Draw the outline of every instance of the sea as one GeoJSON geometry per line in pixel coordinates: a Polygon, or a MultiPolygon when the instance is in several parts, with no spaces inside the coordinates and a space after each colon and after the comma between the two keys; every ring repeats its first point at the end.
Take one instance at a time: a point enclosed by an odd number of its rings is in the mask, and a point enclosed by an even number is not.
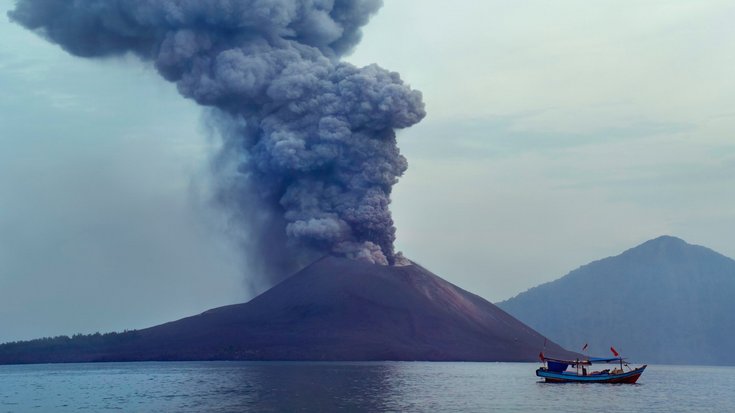
{"type": "Polygon", "coordinates": [[[735,367],[650,365],[637,384],[546,384],[534,375],[537,363],[356,362],[144,362],[135,363],[56,364],[0,366],[0,412],[367,412],[735,412],[735,367]]]}

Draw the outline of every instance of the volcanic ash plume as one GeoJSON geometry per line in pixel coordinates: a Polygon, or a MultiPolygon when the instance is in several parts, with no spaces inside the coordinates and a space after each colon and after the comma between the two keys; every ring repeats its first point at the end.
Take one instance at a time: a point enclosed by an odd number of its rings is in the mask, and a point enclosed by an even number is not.
{"type": "Polygon", "coordinates": [[[398,74],[373,65],[360,68],[338,60],[360,40],[360,29],[383,3],[376,0],[19,0],[9,17],[75,55],[85,57],[102,57],[132,53],[153,64],[165,79],[175,83],[181,95],[214,109],[212,118],[224,140],[223,152],[216,158],[218,197],[244,226],[242,232],[249,234],[247,254],[258,259],[272,271],[288,270],[297,258],[314,253],[330,253],[387,265],[402,260],[394,251],[395,228],[389,210],[391,188],[406,169],[406,161],[396,146],[395,129],[409,127],[425,116],[421,94],[404,85],[398,74]]]}

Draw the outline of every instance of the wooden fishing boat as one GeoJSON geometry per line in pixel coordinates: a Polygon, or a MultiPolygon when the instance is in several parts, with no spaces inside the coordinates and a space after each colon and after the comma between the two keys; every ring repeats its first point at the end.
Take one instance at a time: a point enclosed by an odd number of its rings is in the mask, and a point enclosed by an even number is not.
{"type": "Polygon", "coordinates": [[[637,381],[648,365],[644,365],[636,368],[631,368],[622,357],[604,358],[594,358],[571,360],[563,360],[544,357],[542,352],[540,358],[545,365],[536,370],[536,375],[545,379],[546,382],[559,383],[571,382],[584,383],[626,383],[633,384],[637,381]],[[594,371],[587,367],[598,364],[609,364],[612,363],[619,364],[617,368],[594,371]],[[573,370],[566,371],[571,366],[573,370]]]}

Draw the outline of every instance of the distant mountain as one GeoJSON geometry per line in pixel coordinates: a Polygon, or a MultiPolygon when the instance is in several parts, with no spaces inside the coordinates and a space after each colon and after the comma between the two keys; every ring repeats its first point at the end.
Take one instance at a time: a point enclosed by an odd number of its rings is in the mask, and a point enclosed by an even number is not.
{"type": "Polygon", "coordinates": [[[609,348],[612,344],[618,351],[636,361],[655,363],[701,364],[720,364],[735,365],[735,261],[702,246],[691,245],[680,239],[669,236],[663,236],[646,242],[619,255],[590,263],[575,270],[558,280],[541,285],[497,305],[568,349],[580,350],[585,343],[589,343],[591,354],[609,355],[609,348]]]}
{"type": "MultiPolygon", "coordinates": [[[[117,334],[63,337],[0,345],[0,364],[15,363],[165,360],[408,360],[535,361],[545,338],[484,299],[459,288],[417,265],[387,267],[331,257],[325,257],[247,303],[217,308],[192,317],[142,330],[117,334]]],[[[550,341],[546,348],[547,355],[568,356],[572,355],[550,341]]]]}

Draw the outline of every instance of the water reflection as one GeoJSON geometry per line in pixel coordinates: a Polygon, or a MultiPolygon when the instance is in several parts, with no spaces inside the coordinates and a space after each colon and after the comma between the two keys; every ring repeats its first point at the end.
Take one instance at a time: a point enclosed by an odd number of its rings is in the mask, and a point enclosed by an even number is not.
{"type": "Polygon", "coordinates": [[[224,376],[218,373],[218,380],[228,381],[212,392],[215,399],[229,399],[231,408],[241,411],[276,412],[293,411],[388,411],[395,389],[391,383],[399,365],[388,363],[374,364],[356,363],[352,364],[318,363],[249,363],[225,369],[229,373],[224,376]]]}

